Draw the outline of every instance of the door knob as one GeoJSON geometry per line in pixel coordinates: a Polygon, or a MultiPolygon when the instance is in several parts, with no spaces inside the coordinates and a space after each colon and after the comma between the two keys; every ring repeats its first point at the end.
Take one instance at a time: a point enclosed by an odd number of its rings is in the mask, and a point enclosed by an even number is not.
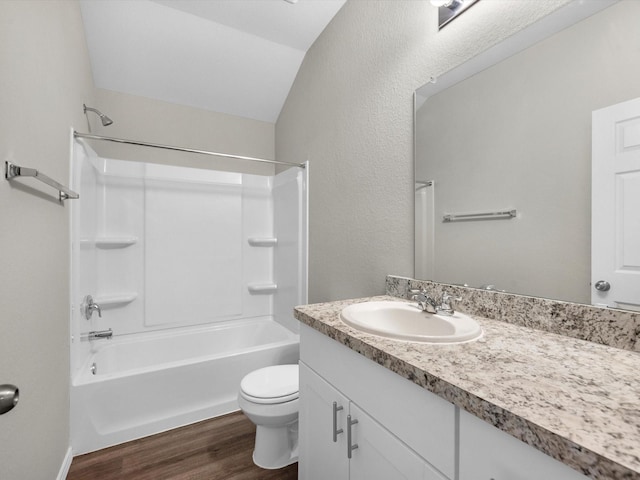
{"type": "Polygon", "coordinates": [[[12,409],[17,405],[19,398],[19,390],[16,386],[8,384],[0,385],[0,415],[6,413],[12,409]]]}
{"type": "Polygon", "coordinates": [[[611,286],[609,282],[602,280],[595,282],[595,289],[602,292],[605,292],[610,290],[611,286]]]}

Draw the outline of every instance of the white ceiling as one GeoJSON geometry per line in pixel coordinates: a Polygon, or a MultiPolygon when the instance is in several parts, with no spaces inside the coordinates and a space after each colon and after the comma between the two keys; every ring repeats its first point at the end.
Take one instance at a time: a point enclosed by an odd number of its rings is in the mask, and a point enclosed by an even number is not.
{"type": "Polygon", "coordinates": [[[306,52],[346,0],[298,0],[296,4],[283,0],[82,0],[81,5],[95,85],[101,88],[269,122],[276,121],[306,52]]]}

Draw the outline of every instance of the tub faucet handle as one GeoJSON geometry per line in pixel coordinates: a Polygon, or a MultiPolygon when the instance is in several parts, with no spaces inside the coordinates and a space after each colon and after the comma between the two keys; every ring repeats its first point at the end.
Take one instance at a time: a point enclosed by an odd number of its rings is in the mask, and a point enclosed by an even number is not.
{"type": "Polygon", "coordinates": [[[82,310],[83,308],[85,319],[90,320],[92,316],[94,311],[98,311],[98,315],[101,319],[101,308],[98,304],[94,302],[91,295],[87,295],[84,300],[82,310]]]}

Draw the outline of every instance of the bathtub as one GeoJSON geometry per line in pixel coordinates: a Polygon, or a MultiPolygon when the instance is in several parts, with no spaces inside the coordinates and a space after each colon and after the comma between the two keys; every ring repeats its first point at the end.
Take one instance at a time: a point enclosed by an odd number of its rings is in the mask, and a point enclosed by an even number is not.
{"type": "Polygon", "coordinates": [[[74,455],[82,454],[238,410],[237,395],[241,378],[251,371],[264,366],[299,362],[299,336],[269,318],[248,320],[241,320],[202,328],[146,333],[142,336],[133,335],[128,338],[94,341],[95,349],[72,379],[71,394],[71,438],[74,455]]]}

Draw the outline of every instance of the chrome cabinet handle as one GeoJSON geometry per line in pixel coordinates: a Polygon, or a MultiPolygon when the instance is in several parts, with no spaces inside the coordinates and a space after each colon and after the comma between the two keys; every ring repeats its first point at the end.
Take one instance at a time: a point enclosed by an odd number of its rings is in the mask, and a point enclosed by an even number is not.
{"type": "Polygon", "coordinates": [[[338,434],[344,433],[342,428],[338,429],[337,426],[337,412],[343,410],[344,406],[338,406],[336,401],[334,401],[333,404],[333,442],[337,442],[337,438],[338,434]]]}
{"type": "Polygon", "coordinates": [[[352,459],[352,451],[358,448],[358,444],[352,444],[352,426],[358,423],[358,419],[352,420],[351,415],[347,415],[347,453],[348,459],[352,459]]]}
{"type": "Polygon", "coordinates": [[[602,280],[595,282],[595,289],[599,291],[605,292],[610,290],[611,286],[609,282],[602,280]]]}

